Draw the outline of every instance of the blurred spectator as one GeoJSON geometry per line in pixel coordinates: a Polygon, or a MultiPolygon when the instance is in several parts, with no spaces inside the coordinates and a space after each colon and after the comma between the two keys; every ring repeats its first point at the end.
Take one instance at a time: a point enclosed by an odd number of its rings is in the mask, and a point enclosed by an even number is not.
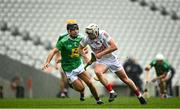
{"type": "Polygon", "coordinates": [[[32,98],[33,97],[32,92],[32,78],[31,75],[27,81],[27,85],[29,93],[29,98],[32,98]]]}
{"type": "Polygon", "coordinates": [[[3,97],[3,86],[0,86],[0,99],[4,98],[3,97]]]}
{"type": "MultiPolygon", "coordinates": [[[[141,76],[143,69],[142,71],[142,67],[135,61],[135,59],[130,58],[128,59],[127,59],[123,65],[124,68],[126,73],[127,73],[128,77],[132,80],[139,89],[141,91],[143,91],[142,85],[143,83],[141,79],[140,78],[140,74],[141,76]]],[[[131,91],[130,94],[132,96],[135,94],[131,91]]]]}
{"type": "Polygon", "coordinates": [[[173,91],[172,84],[172,80],[175,74],[175,70],[171,65],[170,68],[170,70],[169,74],[170,72],[169,77],[167,81],[167,93],[169,96],[173,96],[173,91]]]}
{"type": "Polygon", "coordinates": [[[18,76],[16,76],[12,78],[11,85],[11,87],[14,91],[15,89],[16,94],[16,98],[24,98],[24,88],[21,84],[21,80],[22,81],[20,77],[18,76]]]}

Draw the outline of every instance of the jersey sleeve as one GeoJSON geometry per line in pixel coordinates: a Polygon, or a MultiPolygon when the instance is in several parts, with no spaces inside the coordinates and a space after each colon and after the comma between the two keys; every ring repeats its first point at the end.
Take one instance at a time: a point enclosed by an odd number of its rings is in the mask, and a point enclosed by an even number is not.
{"type": "Polygon", "coordinates": [[[164,62],[164,66],[166,74],[168,71],[169,73],[170,67],[169,62],[166,60],[164,62]]]}
{"type": "Polygon", "coordinates": [[[156,59],[153,59],[150,64],[151,67],[155,66],[156,62],[156,59]]]}
{"type": "Polygon", "coordinates": [[[56,44],[56,48],[60,51],[62,50],[62,44],[61,40],[58,40],[56,44]]]}
{"type": "Polygon", "coordinates": [[[109,33],[107,33],[107,32],[103,30],[102,33],[105,39],[105,41],[106,39],[108,43],[111,39],[111,35],[110,37],[109,33]]]}
{"type": "Polygon", "coordinates": [[[56,44],[56,48],[59,48],[57,49],[61,51],[62,47],[62,41],[61,40],[68,35],[68,33],[64,33],[60,35],[58,39],[56,44]]]}
{"type": "Polygon", "coordinates": [[[63,37],[64,36],[59,36],[58,41],[60,41],[63,37]]]}
{"type": "Polygon", "coordinates": [[[168,73],[170,71],[170,67],[167,65],[163,66],[165,67],[165,73],[168,73]]]}

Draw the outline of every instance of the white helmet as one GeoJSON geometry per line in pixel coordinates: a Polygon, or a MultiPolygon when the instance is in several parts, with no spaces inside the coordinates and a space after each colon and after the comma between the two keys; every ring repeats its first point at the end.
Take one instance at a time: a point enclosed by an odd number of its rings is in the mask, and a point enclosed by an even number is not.
{"type": "Polygon", "coordinates": [[[156,55],[156,59],[159,60],[163,60],[164,58],[164,56],[160,53],[159,53],[156,55]]]}
{"type": "Polygon", "coordinates": [[[99,29],[98,25],[93,23],[91,24],[90,24],[85,28],[85,32],[88,34],[92,34],[96,36],[98,35],[99,29]]]}

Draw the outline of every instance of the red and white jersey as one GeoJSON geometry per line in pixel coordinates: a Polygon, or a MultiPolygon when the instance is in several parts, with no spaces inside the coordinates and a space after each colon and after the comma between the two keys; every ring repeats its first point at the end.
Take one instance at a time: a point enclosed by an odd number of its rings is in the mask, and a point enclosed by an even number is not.
{"type": "MultiPolygon", "coordinates": [[[[111,40],[111,36],[105,31],[104,30],[100,30],[99,33],[99,35],[96,39],[92,40],[87,37],[84,37],[81,42],[81,45],[85,47],[87,45],[89,45],[94,53],[96,54],[103,51],[104,50],[108,47],[109,47],[108,42],[111,40]]],[[[114,57],[116,56],[112,53],[108,54],[102,57],[103,58],[107,58],[114,57]]]]}

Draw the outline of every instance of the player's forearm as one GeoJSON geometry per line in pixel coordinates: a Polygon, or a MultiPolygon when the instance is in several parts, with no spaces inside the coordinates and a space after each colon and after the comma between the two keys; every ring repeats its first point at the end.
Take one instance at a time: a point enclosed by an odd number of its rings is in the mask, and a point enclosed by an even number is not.
{"type": "Polygon", "coordinates": [[[108,47],[108,48],[104,50],[101,52],[100,53],[103,57],[104,55],[112,53],[112,52],[117,50],[117,47],[112,47],[114,48],[108,47]]]}
{"type": "Polygon", "coordinates": [[[46,63],[50,63],[53,57],[53,56],[52,52],[50,52],[47,58],[46,63]]]}
{"type": "Polygon", "coordinates": [[[57,52],[53,49],[54,50],[51,50],[47,58],[46,63],[50,63],[52,59],[57,52]]]}
{"type": "Polygon", "coordinates": [[[56,53],[55,58],[56,63],[60,63],[61,59],[61,57],[60,53],[56,53]]]}

